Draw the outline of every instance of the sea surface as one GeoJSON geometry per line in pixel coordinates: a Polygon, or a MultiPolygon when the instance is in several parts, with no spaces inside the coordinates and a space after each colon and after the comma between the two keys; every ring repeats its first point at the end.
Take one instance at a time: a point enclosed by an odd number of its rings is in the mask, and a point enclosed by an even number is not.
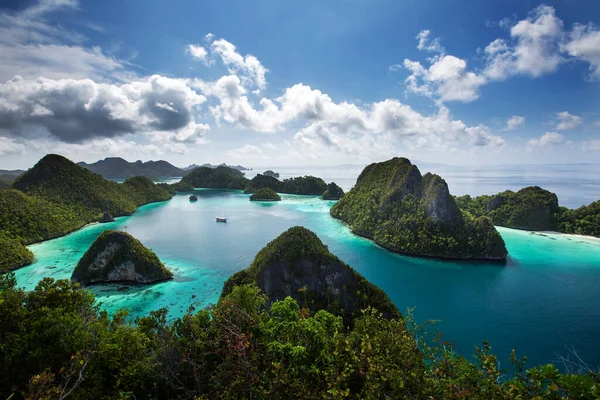
{"type": "Polygon", "coordinates": [[[26,289],[33,289],[42,277],[69,278],[76,263],[97,236],[105,229],[123,229],[151,248],[175,274],[174,280],[149,286],[109,285],[92,286],[92,291],[103,308],[111,311],[127,307],[133,317],[146,315],[152,310],[168,306],[171,318],[180,316],[192,305],[201,309],[217,302],[224,281],[232,274],[250,265],[257,252],[289,227],[301,225],[316,232],[331,251],[385,291],[402,312],[414,306],[417,320],[436,319],[445,339],[454,342],[458,351],[469,357],[482,340],[488,340],[507,368],[510,350],[514,348],[521,355],[527,354],[531,363],[542,363],[554,360],[557,354],[565,354],[573,347],[589,364],[600,366],[600,241],[557,234],[545,234],[499,228],[509,250],[510,258],[506,266],[481,262],[461,262],[414,258],[395,254],[351,233],[345,225],[330,217],[329,210],[334,203],[311,196],[282,195],[282,202],[253,203],[240,191],[199,189],[194,192],[200,199],[194,203],[189,202],[188,195],[177,195],[172,200],[142,207],[132,216],[119,218],[113,223],[91,225],[64,237],[30,246],[36,257],[34,264],[15,271],[19,284],[26,289]],[[230,222],[216,224],[214,216],[227,216],[230,222]]]}

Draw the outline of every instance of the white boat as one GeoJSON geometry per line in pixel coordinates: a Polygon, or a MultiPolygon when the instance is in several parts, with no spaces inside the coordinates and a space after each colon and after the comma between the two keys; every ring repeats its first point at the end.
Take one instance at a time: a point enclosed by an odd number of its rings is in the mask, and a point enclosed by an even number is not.
{"type": "Polygon", "coordinates": [[[221,217],[216,217],[216,222],[227,222],[227,218],[221,217]]]}

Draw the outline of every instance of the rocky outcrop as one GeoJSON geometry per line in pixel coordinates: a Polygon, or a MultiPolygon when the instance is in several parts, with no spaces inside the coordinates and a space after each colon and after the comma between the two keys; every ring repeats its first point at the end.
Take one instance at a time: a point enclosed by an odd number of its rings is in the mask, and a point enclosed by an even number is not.
{"type": "Polygon", "coordinates": [[[323,193],[322,198],[324,200],[338,200],[345,195],[343,189],[333,182],[332,182],[327,185],[327,190],[323,193]]]}
{"type": "Polygon", "coordinates": [[[496,209],[504,204],[506,200],[504,196],[500,195],[496,195],[488,202],[487,207],[487,211],[492,211],[496,209]]]}
{"type": "Polygon", "coordinates": [[[104,223],[112,222],[115,221],[114,217],[109,213],[105,212],[99,222],[104,223]]]}
{"type": "Polygon", "coordinates": [[[145,247],[136,239],[124,232],[107,230],[100,235],[81,258],[73,272],[71,279],[72,283],[80,283],[84,285],[105,282],[118,282],[151,283],[171,279],[173,275],[162,263],[154,253],[145,247]]]}
{"type": "Polygon", "coordinates": [[[280,176],[280,174],[275,172],[271,170],[268,170],[264,172],[263,175],[273,177],[278,179],[280,176]]]}
{"type": "Polygon", "coordinates": [[[505,260],[507,253],[504,241],[489,221],[479,221],[469,215],[463,216],[445,181],[437,175],[429,173],[422,176],[418,168],[405,158],[395,158],[384,162],[371,164],[365,168],[359,177],[355,186],[331,208],[331,215],[348,223],[353,232],[371,239],[382,246],[393,251],[413,255],[460,259],[472,259],[505,260]]]}
{"type": "Polygon", "coordinates": [[[235,274],[228,279],[223,287],[222,298],[230,293],[235,285],[255,284],[268,296],[268,304],[282,300],[289,296],[296,300],[301,307],[306,307],[314,312],[324,309],[341,316],[349,323],[352,319],[361,315],[361,310],[370,306],[375,308],[388,317],[399,317],[400,313],[382,290],[369,282],[330,252],[314,233],[302,227],[297,226],[289,229],[267,245],[259,252],[250,267],[235,274]]]}

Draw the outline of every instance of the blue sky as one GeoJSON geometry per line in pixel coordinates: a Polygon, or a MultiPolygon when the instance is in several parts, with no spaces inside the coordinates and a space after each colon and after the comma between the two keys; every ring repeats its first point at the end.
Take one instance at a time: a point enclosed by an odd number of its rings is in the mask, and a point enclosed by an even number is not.
{"type": "Polygon", "coordinates": [[[455,165],[597,162],[600,152],[600,1],[551,1],[393,1],[389,0],[289,1],[109,1],[45,0],[25,2],[8,0],[0,6],[0,168],[28,167],[47,152],[58,152],[74,160],[94,161],[111,155],[131,160],[166,159],[177,165],[220,161],[258,166],[363,164],[396,156],[455,165]]]}

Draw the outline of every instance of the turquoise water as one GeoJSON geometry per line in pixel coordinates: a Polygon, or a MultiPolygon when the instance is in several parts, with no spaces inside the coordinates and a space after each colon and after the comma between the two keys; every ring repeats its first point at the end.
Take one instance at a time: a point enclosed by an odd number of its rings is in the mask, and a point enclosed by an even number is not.
{"type": "Polygon", "coordinates": [[[145,287],[118,285],[93,286],[92,290],[103,307],[110,311],[127,307],[135,317],[161,307],[169,307],[171,317],[180,316],[192,304],[203,307],[216,302],[223,283],[231,274],[248,266],[261,248],[291,226],[302,225],[316,232],[329,249],[375,284],[382,288],[402,311],[415,306],[417,320],[438,319],[446,340],[452,340],[463,355],[472,355],[474,346],[486,338],[503,360],[514,347],[520,355],[526,352],[532,364],[554,360],[556,353],[566,354],[566,346],[573,347],[591,364],[600,365],[600,255],[600,241],[559,235],[543,234],[499,228],[507,244],[510,258],[506,266],[474,262],[450,262],[401,256],[382,249],[365,239],[355,236],[342,224],[328,215],[332,203],[308,196],[282,195],[283,202],[255,203],[239,191],[217,190],[195,190],[200,200],[191,204],[186,195],[179,195],[167,202],[143,206],[133,216],[120,218],[113,223],[92,225],[64,237],[30,246],[36,257],[35,263],[16,272],[19,284],[31,290],[42,277],[69,278],[75,264],[100,232],[106,229],[121,229],[130,233],[154,251],[175,274],[175,280],[145,287]],[[229,217],[228,224],[214,222],[217,215],[229,217]]]}

